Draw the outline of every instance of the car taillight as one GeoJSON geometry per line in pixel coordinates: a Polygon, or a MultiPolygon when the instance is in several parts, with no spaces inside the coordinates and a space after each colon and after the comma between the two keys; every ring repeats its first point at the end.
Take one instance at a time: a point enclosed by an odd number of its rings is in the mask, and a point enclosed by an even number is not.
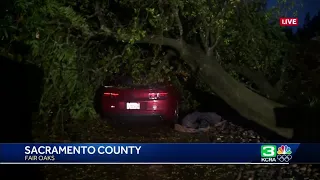
{"type": "Polygon", "coordinates": [[[163,99],[167,98],[168,94],[169,93],[149,93],[149,99],[155,100],[159,99],[163,99]]]}
{"type": "Polygon", "coordinates": [[[106,92],[105,91],[104,96],[115,97],[119,96],[119,94],[117,93],[112,93],[106,92]]]}

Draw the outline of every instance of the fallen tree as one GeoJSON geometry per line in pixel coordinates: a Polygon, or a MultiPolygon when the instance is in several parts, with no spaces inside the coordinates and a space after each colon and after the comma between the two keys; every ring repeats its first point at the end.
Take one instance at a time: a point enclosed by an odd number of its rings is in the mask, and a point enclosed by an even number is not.
{"type": "MultiPolygon", "coordinates": [[[[286,129],[277,127],[273,108],[285,106],[269,99],[275,100],[280,97],[284,71],[287,65],[283,60],[288,44],[285,36],[277,25],[269,24],[270,21],[278,20],[271,11],[265,11],[265,1],[241,1],[237,0],[227,1],[200,0],[196,1],[174,0],[166,1],[162,0],[146,1],[137,0],[81,2],[75,1],[48,1],[40,3],[36,0],[29,2],[18,0],[16,4],[16,12],[12,17],[18,16],[15,22],[16,29],[4,29],[8,37],[23,42],[31,47],[32,52],[28,58],[30,62],[42,67],[45,73],[45,84],[44,93],[40,107],[42,115],[47,116],[54,114],[59,119],[64,117],[60,115],[67,112],[73,118],[79,118],[92,117],[94,113],[92,106],[92,102],[94,91],[103,81],[104,77],[123,71],[130,72],[138,80],[138,75],[142,73],[149,74],[151,83],[155,79],[161,81],[166,77],[174,80],[181,69],[173,66],[169,59],[164,58],[163,54],[164,46],[175,50],[191,70],[199,75],[199,81],[205,83],[213,91],[243,116],[268,128],[285,137],[291,138],[293,129],[286,129]],[[153,44],[158,46],[146,47],[136,47],[137,43],[144,44],[153,44]],[[239,77],[240,74],[249,78],[244,84],[239,77]],[[275,79],[280,83],[269,83],[275,79]],[[255,84],[258,88],[254,89],[251,84],[255,84]],[[253,92],[252,88],[259,93],[253,92]]],[[[1,51],[10,54],[10,42],[8,46],[2,46],[1,51]]],[[[9,22],[15,18],[7,18],[9,22]]]]}
{"type": "MultiPolygon", "coordinates": [[[[184,41],[184,27],[181,22],[181,19],[178,13],[175,13],[174,19],[179,31],[179,38],[175,39],[161,36],[152,36],[139,40],[138,43],[147,43],[168,46],[178,51],[181,58],[191,67],[193,71],[199,71],[199,76],[213,91],[233,108],[237,110],[241,115],[287,138],[291,138],[293,135],[293,129],[277,127],[277,125],[274,108],[286,107],[285,106],[260,95],[252,91],[234,78],[226,71],[218,61],[215,52],[217,52],[216,48],[219,43],[219,27],[210,27],[210,25],[205,26],[204,31],[205,32],[201,39],[201,46],[191,45],[184,41]],[[214,28],[218,29],[215,36],[213,33],[215,29],[214,28]]],[[[253,71],[245,65],[241,68],[235,68],[237,72],[251,79],[267,97],[274,99],[278,99],[280,95],[282,81],[285,73],[282,69],[278,81],[274,87],[268,82],[267,78],[264,77],[262,72],[253,71]]],[[[222,4],[220,13],[228,13],[228,3],[222,4]]],[[[208,9],[211,9],[210,1],[208,1],[208,9]]],[[[281,65],[287,65],[283,61],[281,65]]],[[[247,7],[251,5],[244,5],[247,7]]]]}
{"type": "Polygon", "coordinates": [[[237,110],[240,114],[250,120],[252,120],[265,127],[287,138],[291,138],[293,134],[293,130],[288,128],[279,128],[278,129],[274,112],[274,108],[285,107],[282,105],[266,98],[250,90],[242,84],[237,81],[225,71],[221,65],[211,56],[206,55],[199,47],[191,46],[180,40],[173,39],[162,37],[151,37],[140,41],[146,43],[163,45],[171,47],[178,51],[182,59],[195,70],[199,67],[199,74],[202,80],[209,85],[212,90],[232,107],[237,110]]]}

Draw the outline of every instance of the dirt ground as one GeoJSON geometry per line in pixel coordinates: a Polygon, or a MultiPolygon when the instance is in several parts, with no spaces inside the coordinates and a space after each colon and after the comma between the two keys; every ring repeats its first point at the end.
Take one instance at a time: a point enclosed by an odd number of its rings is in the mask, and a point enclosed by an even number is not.
{"type": "MultiPolygon", "coordinates": [[[[180,180],[198,179],[207,180],[227,180],[231,179],[236,180],[249,180],[257,179],[261,180],[282,179],[320,179],[320,176],[316,169],[309,165],[222,165],[48,165],[41,166],[41,170],[46,179],[51,180],[62,180],[66,179],[73,180],[77,179],[90,180],[138,180],[143,179],[156,180],[160,179],[163,180],[167,179],[180,180]]],[[[177,132],[168,127],[149,127],[129,129],[130,128],[114,128],[107,126],[104,122],[98,121],[85,122],[77,126],[70,126],[68,135],[63,139],[52,137],[50,138],[57,142],[80,142],[84,143],[88,142],[95,143],[124,142],[164,142],[168,143],[181,142],[188,142],[190,143],[199,142],[269,142],[256,133],[228,122],[222,127],[213,128],[210,132],[201,134],[189,134],[177,132]]],[[[40,138],[36,142],[44,142],[40,138]]]]}

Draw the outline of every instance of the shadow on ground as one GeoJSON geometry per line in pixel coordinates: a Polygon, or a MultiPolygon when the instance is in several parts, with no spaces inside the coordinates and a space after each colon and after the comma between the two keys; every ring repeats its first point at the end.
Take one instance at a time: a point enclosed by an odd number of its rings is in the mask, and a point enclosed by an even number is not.
{"type": "MultiPolygon", "coordinates": [[[[0,80],[1,86],[0,90],[1,100],[0,99],[1,107],[1,117],[2,115],[0,126],[1,127],[0,134],[1,132],[0,138],[2,143],[13,143],[32,142],[32,116],[33,112],[37,111],[41,94],[43,72],[38,68],[34,66],[16,62],[3,57],[1,57],[0,64],[0,80]]],[[[25,178],[29,177],[35,179],[43,179],[37,166],[19,165],[6,165],[0,167],[5,169],[1,172],[1,176],[14,178],[15,177],[25,178]]]]}
{"type": "Polygon", "coordinates": [[[320,118],[320,109],[317,107],[295,106],[294,107],[278,108],[274,109],[277,120],[278,126],[288,128],[294,128],[294,136],[292,141],[302,143],[302,142],[307,143],[319,143],[320,141],[320,132],[318,131],[320,123],[319,116],[320,118]]]}

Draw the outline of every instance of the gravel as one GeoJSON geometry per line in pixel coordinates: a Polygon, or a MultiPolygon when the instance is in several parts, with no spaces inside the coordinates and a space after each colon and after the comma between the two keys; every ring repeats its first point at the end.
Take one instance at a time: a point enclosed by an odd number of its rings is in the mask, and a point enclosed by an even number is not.
{"type": "MultiPolygon", "coordinates": [[[[315,180],[320,179],[318,169],[309,164],[293,164],[291,165],[246,165],[241,168],[242,173],[240,179],[259,179],[263,180],[274,179],[306,179],[304,180],[311,179],[315,180]]],[[[215,142],[238,143],[242,142],[245,143],[262,143],[260,142],[266,143],[270,142],[267,138],[261,137],[258,133],[253,131],[234,124],[230,122],[226,121],[226,123],[222,126],[215,127],[211,130],[210,134],[210,138],[211,142],[215,142]]],[[[233,167],[231,164],[227,167],[233,167]]]]}

